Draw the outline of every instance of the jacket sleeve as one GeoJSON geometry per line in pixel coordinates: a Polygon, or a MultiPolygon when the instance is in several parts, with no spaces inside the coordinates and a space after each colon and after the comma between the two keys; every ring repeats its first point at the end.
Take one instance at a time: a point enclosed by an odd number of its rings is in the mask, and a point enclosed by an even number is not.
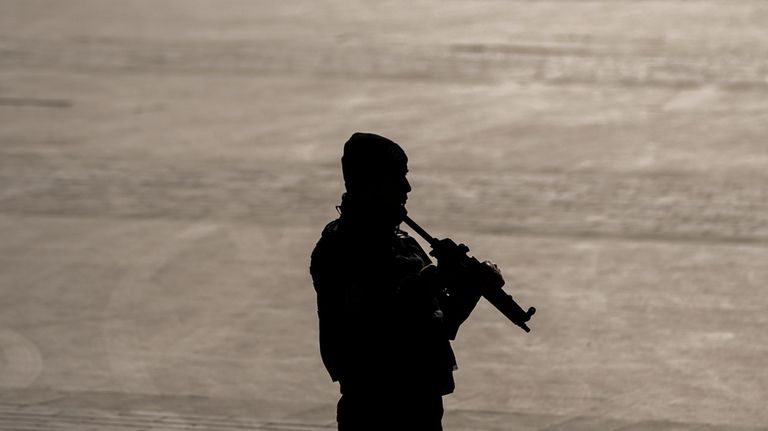
{"type": "Polygon", "coordinates": [[[337,382],[341,377],[343,366],[343,333],[344,327],[342,319],[343,313],[343,292],[340,292],[333,265],[333,259],[324,248],[321,240],[316,247],[312,254],[310,267],[310,271],[317,296],[317,310],[319,322],[319,341],[321,358],[332,380],[337,382]]]}
{"type": "Polygon", "coordinates": [[[431,289],[437,293],[437,297],[443,316],[443,326],[448,339],[454,340],[461,324],[466,321],[478,303],[480,296],[480,289],[473,286],[471,281],[465,275],[446,271],[434,265],[430,265],[423,270],[421,275],[427,284],[435,286],[431,289]]]}
{"type": "Polygon", "coordinates": [[[480,298],[480,289],[473,285],[471,275],[464,272],[452,271],[433,265],[429,257],[413,238],[407,238],[405,245],[411,249],[411,254],[419,256],[422,265],[426,264],[418,275],[417,280],[412,280],[410,284],[426,291],[437,300],[442,316],[444,330],[449,340],[455,340],[459,327],[469,316],[474,309],[480,298]]]}

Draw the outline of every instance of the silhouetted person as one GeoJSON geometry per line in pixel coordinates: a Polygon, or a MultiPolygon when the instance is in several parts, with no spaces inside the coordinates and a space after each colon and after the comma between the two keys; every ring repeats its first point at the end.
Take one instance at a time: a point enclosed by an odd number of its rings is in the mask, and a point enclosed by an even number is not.
{"type": "MultiPolygon", "coordinates": [[[[340,383],[341,396],[337,409],[338,430],[343,431],[372,430],[442,430],[442,396],[453,392],[456,362],[449,340],[454,339],[460,325],[473,310],[480,296],[479,288],[472,285],[473,274],[460,273],[453,268],[432,265],[429,257],[416,241],[398,227],[406,213],[404,205],[411,188],[407,178],[407,157],[399,145],[381,136],[357,132],[345,143],[342,166],[346,190],[339,208],[340,217],[327,225],[312,254],[310,270],[317,295],[321,357],[332,379],[340,383]]],[[[483,265],[486,279],[501,276],[496,266],[483,265]]]]}

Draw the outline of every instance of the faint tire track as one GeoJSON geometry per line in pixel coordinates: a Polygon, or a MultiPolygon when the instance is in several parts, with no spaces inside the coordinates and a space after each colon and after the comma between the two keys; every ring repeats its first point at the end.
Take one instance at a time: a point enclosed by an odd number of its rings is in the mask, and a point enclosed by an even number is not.
{"type": "MultiPolygon", "coordinates": [[[[337,429],[334,421],[266,420],[248,417],[195,414],[181,414],[159,411],[117,411],[76,408],[57,409],[46,407],[0,404],[0,429],[39,430],[59,430],[88,429],[111,430],[167,430],[232,431],[252,430],[257,431],[321,431],[337,429]]],[[[659,429],[724,431],[728,430],[755,431],[765,429],[758,426],[740,426],[658,420],[647,420],[643,421],[613,418],[609,415],[597,415],[593,413],[581,415],[537,415],[487,410],[448,410],[444,422],[447,429],[497,430],[506,429],[536,429],[551,431],[582,429],[616,430],[621,429],[659,429]],[[546,424],[535,428],[530,425],[537,423],[546,424]],[[464,425],[452,424],[456,420],[464,425]]]]}
{"type": "Polygon", "coordinates": [[[261,420],[242,417],[230,417],[182,414],[162,412],[111,411],[70,408],[62,410],[31,406],[0,405],[0,429],[53,430],[91,429],[166,430],[194,430],[239,431],[246,430],[269,431],[315,431],[335,428],[335,424],[309,423],[290,421],[261,420]]]}

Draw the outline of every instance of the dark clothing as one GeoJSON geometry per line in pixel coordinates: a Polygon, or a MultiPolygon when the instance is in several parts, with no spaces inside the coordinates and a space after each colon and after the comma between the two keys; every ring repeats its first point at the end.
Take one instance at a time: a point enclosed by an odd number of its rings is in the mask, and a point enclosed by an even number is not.
{"type": "Polygon", "coordinates": [[[339,401],[337,417],[338,431],[388,431],[399,430],[442,431],[441,421],[443,414],[442,395],[426,395],[411,397],[405,392],[397,397],[384,398],[375,394],[370,394],[363,396],[351,396],[345,393],[339,401]]]}
{"type": "Polygon", "coordinates": [[[438,429],[442,412],[441,396],[454,391],[453,372],[456,362],[449,340],[454,339],[459,326],[468,316],[479,299],[479,294],[452,281],[431,264],[431,260],[415,240],[397,229],[377,235],[343,218],[328,223],[313,252],[310,270],[317,295],[321,357],[332,379],[339,382],[342,395],[338,408],[340,430],[372,429],[371,425],[388,418],[400,425],[388,429],[407,429],[406,420],[410,416],[438,424],[431,428],[425,426],[418,429],[438,429]],[[361,418],[368,421],[366,426],[353,425],[361,418]]]}

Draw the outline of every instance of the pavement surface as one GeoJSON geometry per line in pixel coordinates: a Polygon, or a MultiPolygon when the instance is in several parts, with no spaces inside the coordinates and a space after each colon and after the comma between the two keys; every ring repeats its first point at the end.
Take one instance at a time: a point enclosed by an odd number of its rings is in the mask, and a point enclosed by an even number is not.
{"type": "Polygon", "coordinates": [[[213,0],[54,1],[0,1],[0,430],[333,429],[337,390],[319,361],[314,292],[307,272],[309,253],[343,192],[339,161],[342,144],[355,130],[378,132],[402,143],[410,158],[410,215],[434,235],[468,243],[474,256],[495,261],[503,270],[509,291],[524,305],[539,309],[526,335],[483,302],[462,329],[454,345],[459,361],[456,393],[446,398],[445,430],[768,430],[768,360],[768,149],[768,7],[763,0],[609,1],[492,1],[488,0],[343,2],[213,0]]]}

